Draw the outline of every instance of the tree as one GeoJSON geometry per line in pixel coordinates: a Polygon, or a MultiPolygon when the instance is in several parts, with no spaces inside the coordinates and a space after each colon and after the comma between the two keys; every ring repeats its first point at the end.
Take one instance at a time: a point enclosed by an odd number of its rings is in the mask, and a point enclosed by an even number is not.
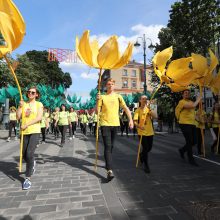
{"type": "MultiPolygon", "coordinates": [[[[38,51],[32,50],[34,51],[29,51],[22,55],[17,55],[17,60],[19,64],[16,70],[16,74],[20,84],[22,88],[26,87],[31,84],[40,84],[49,85],[53,88],[63,83],[64,88],[68,88],[72,85],[72,80],[70,74],[66,72],[64,73],[60,67],[58,62],[48,62],[48,51],[38,51]]],[[[0,87],[5,86],[8,84],[15,85],[15,81],[11,77],[7,66],[3,59],[0,62],[0,87]]],[[[11,57],[12,63],[14,61],[11,57]]]]}
{"type": "Polygon", "coordinates": [[[166,48],[171,45],[174,45],[174,50],[173,59],[188,56],[192,53],[199,53],[205,55],[210,46],[214,51],[216,47],[216,43],[220,36],[220,6],[218,0],[183,0],[180,2],[176,2],[171,6],[170,15],[170,19],[168,24],[166,28],[162,28],[158,36],[161,44],[157,44],[155,48],[155,52],[166,48]]]}

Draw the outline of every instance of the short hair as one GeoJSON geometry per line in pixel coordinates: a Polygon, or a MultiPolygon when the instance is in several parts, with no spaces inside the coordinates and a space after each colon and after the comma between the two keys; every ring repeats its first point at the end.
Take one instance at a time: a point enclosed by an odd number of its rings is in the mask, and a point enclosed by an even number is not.
{"type": "Polygon", "coordinates": [[[115,84],[115,80],[111,78],[110,78],[106,81],[106,85],[108,82],[111,82],[115,84]]]}

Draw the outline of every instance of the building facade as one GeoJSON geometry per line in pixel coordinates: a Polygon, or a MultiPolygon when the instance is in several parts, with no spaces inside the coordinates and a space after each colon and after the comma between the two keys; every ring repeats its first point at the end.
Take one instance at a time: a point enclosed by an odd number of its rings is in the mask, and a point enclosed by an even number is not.
{"type": "MultiPolygon", "coordinates": [[[[138,93],[136,92],[142,93],[144,90],[144,66],[142,63],[138,63],[134,61],[132,61],[122,68],[114,70],[105,70],[102,77],[101,86],[101,91],[104,92],[106,91],[106,87],[105,87],[107,79],[111,78],[115,80],[115,91],[118,93],[123,94],[127,94],[138,93]]],[[[151,66],[147,65],[146,74],[146,80],[147,90],[151,93],[153,89],[150,84],[151,74],[152,70],[153,70],[151,66]]]]}

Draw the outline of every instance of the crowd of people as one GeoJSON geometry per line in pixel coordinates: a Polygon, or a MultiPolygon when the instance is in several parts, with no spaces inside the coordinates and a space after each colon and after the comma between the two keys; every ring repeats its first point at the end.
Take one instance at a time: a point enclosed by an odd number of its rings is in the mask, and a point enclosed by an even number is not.
{"type": "MultiPolygon", "coordinates": [[[[95,109],[89,110],[83,110],[77,111],[71,106],[68,110],[66,104],[61,104],[61,106],[56,108],[52,112],[38,101],[40,94],[36,87],[30,87],[27,92],[28,102],[21,101],[18,109],[10,107],[9,135],[7,141],[11,141],[12,130],[14,129],[16,139],[18,134],[16,127],[19,121],[22,117],[21,129],[24,135],[23,144],[23,157],[26,163],[26,177],[22,186],[24,190],[31,188],[31,177],[35,171],[36,167],[34,156],[35,149],[41,144],[45,144],[48,133],[53,134],[55,140],[61,135],[60,147],[63,148],[65,144],[67,131],[69,131],[69,141],[74,140],[77,126],[87,140],[89,135],[95,137],[96,133],[97,125],[99,125],[99,129],[103,140],[106,175],[108,181],[114,178],[112,156],[115,140],[118,132],[121,132],[122,137],[125,131],[127,138],[131,128],[133,131],[133,136],[137,132],[141,146],[142,146],[139,157],[146,173],[150,173],[149,161],[148,157],[153,145],[154,129],[152,121],[158,116],[150,109],[150,101],[144,94],[140,98],[139,107],[132,111],[127,107],[121,95],[114,92],[115,81],[109,78],[106,85],[107,91],[105,95],[97,95],[97,103],[95,109]],[[99,112],[100,118],[97,117],[99,112]],[[40,140],[40,133],[42,139],[40,140]]],[[[203,137],[206,129],[206,124],[208,124],[215,138],[211,147],[211,151],[220,153],[219,129],[220,121],[220,107],[218,103],[215,103],[213,110],[208,116],[202,106],[202,98],[200,95],[195,102],[190,100],[190,90],[184,90],[182,98],[176,107],[175,114],[186,143],[183,147],[179,149],[179,154],[183,160],[186,152],[187,154],[189,163],[194,166],[198,166],[193,155],[192,147],[197,143],[198,154],[203,155],[203,137]]]]}

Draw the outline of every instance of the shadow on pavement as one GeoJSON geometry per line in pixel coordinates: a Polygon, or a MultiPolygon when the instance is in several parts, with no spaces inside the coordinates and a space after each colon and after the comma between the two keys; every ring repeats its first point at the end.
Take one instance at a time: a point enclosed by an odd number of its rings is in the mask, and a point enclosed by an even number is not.
{"type": "Polygon", "coordinates": [[[6,175],[7,176],[14,181],[17,180],[21,182],[21,184],[24,180],[20,175],[18,171],[17,165],[18,167],[17,163],[14,162],[0,161],[0,171],[6,175]]]}

